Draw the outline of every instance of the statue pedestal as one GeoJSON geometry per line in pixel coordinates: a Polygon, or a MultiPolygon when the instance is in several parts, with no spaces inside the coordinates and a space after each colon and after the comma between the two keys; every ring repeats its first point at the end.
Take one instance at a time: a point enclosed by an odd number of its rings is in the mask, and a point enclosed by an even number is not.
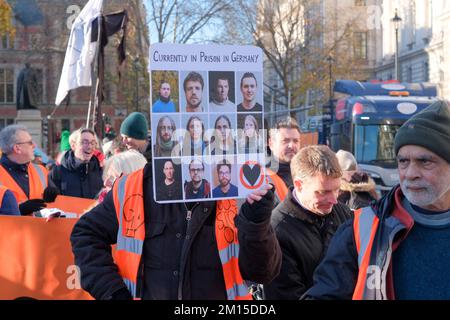
{"type": "Polygon", "coordinates": [[[22,109],[18,110],[18,114],[16,120],[16,124],[24,125],[28,130],[34,141],[39,148],[42,148],[42,118],[40,110],[28,109],[22,109]]]}

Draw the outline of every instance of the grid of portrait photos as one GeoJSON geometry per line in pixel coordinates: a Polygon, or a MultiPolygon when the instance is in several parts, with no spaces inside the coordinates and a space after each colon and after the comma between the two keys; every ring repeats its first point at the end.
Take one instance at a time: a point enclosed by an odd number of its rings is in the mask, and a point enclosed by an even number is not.
{"type": "Polygon", "coordinates": [[[163,70],[151,70],[151,117],[155,202],[166,203],[239,198],[245,198],[250,192],[264,185],[265,129],[264,131],[262,72],[246,71],[163,70]]]}

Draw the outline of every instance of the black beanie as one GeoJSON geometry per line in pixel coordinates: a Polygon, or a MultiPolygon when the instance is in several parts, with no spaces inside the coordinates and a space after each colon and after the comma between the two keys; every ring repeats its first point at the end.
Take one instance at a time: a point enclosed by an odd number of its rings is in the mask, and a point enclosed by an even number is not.
{"type": "Polygon", "coordinates": [[[148,128],[147,120],[143,114],[138,112],[133,112],[125,118],[121,125],[120,129],[120,133],[128,137],[133,138],[139,140],[147,140],[148,128]]]}
{"type": "Polygon", "coordinates": [[[395,137],[394,147],[396,156],[400,148],[405,145],[415,145],[423,147],[431,151],[444,159],[450,164],[450,108],[447,102],[443,101],[437,101],[412,117],[400,127],[395,137]]]}

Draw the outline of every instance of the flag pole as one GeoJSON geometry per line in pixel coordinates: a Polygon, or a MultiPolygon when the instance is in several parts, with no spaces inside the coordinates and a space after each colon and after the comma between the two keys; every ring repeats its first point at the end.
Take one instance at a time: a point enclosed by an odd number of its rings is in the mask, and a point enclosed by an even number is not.
{"type": "Polygon", "coordinates": [[[99,53],[101,46],[101,34],[102,30],[101,29],[102,25],[103,13],[103,0],[100,9],[100,13],[97,20],[97,33],[98,31],[97,37],[96,50],[94,64],[94,74],[96,78],[96,84],[94,90],[91,89],[91,93],[88,110],[86,125],[87,128],[89,128],[90,118],[91,115],[92,101],[94,101],[92,113],[92,125],[91,129],[94,130],[95,114],[97,108],[98,102],[98,98],[99,76],[99,53]]]}

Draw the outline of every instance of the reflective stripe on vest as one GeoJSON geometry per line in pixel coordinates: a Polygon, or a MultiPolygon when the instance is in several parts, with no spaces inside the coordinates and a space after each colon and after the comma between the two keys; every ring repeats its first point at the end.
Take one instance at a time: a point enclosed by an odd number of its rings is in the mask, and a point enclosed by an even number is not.
{"type": "Polygon", "coordinates": [[[239,247],[237,229],[234,224],[234,219],[238,212],[236,200],[221,200],[216,202],[216,216],[215,227],[216,241],[222,266],[227,296],[227,300],[251,300],[252,297],[247,286],[240,273],[238,260],[239,256],[239,247]]]}
{"type": "Polygon", "coordinates": [[[3,202],[3,198],[5,193],[8,189],[5,187],[0,185],[0,206],[1,206],[3,202]]]}
{"type": "Polygon", "coordinates": [[[29,199],[41,199],[43,196],[43,192],[47,185],[47,178],[48,172],[45,168],[41,166],[36,164],[30,163],[28,166],[29,188],[29,195],[28,197],[22,189],[11,176],[7,170],[2,166],[0,164],[0,185],[3,185],[13,192],[16,199],[19,204],[29,199]]]}
{"type": "Polygon", "coordinates": [[[359,300],[364,299],[365,295],[367,273],[374,239],[378,226],[379,220],[370,207],[366,207],[361,209],[356,210],[354,214],[354,220],[353,227],[358,256],[358,265],[359,269],[357,281],[353,295],[353,300],[359,300]]]}
{"type": "Polygon", "coordinates": [[[266,168],[266,173],[268,182],[273,183],[275,187],[275,193],[281,203],[284,200],[287,195],[289,190],[282,178],[278,176],[275,172],[268,168],[266,168]]]}
{"type": "MultiPolygon", "coordinates": [[[[143,248],[143,242],[145,238],[144,208],[143,193],[143,169],[135,172],[127,176],[122,177],[116,181],[113,190],[114,203],[119,226],[117,238],[116,257],[116,263],[125,284],[134,298],[138,298],[137,289],[137,279],[143,248]],[[132,220],[136,222],[133,226],[132,220]],[[133,229],[138,227],[137,231],[133,229]]],[[[241,276],[238,263],[239,247],[237,236],[237,230],[234,224],[234,218],[237,213],[237,205],[236,200],[222,200],[216,202],[216,219],[215,223],[216,239],[223,271],[225,285],[228,299],[233,300],[253,299],[249,290],[241,276]]]]}

